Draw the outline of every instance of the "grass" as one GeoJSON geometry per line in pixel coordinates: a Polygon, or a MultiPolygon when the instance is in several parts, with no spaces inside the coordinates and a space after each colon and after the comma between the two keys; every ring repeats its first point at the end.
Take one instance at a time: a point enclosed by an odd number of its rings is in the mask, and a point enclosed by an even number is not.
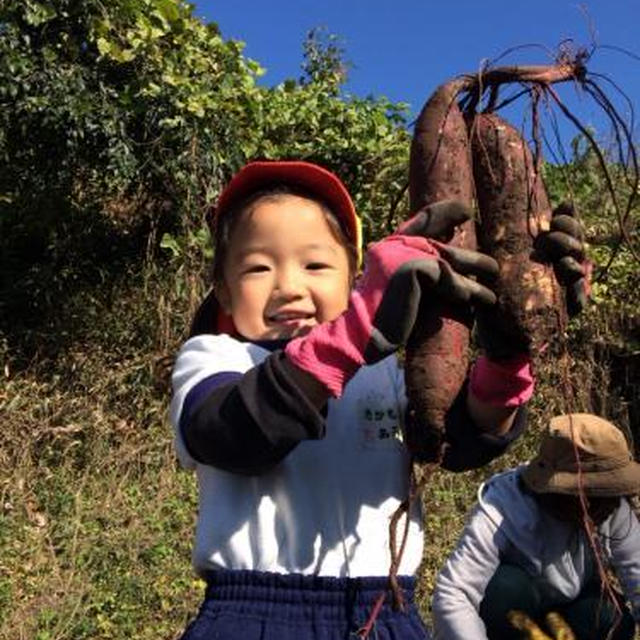
{"type": "MultiPolygon", "coordinates": [[[[157,419],[141,430],[105,412],[98,401],[85,409],[92,426],[85,431],[75,429],[52,432],[40,426],[41,437],[15,443],[12,467],[3,469],[1,530],[3,545],[0,596],[0,637],[42,640],[69,638],[171,638],[194,611],[201,594],[201,585],[190,576],[190,547],[196,503],[194,479],[176,468],[163,411],[158,411],[157,419]],[[119,440],[107,435],[107,429],[119,430],[119,440]]],[[[20,398],[49,392],[26,378],[10,383],[8,391],[20,398]]],[[[12,421],[24,416],[25,407],[14,404],[12,421]]],[[[75,400],[67,396],[56,400],[73,406],[75,400]]]]}
{"type": "MultiPolygon", "coordinates": [[[[176,639],[200,605],[204,584],[192,575],[190,555],[197,504],[195,477],[177,468],[167,417],[168,388],[158,366],[177,345],[181,320],[188,311],[172,305],[148,282],[144,287],[122,292],[117,301],[91,315],[91,322],[63,352],[53,357],[39,357],[14,370],[15,358],[6,345],[1,351],[5,375],[0,390],[0,413],[3,417],[0,445],[0,638],[5,640],[176,639]]],[[[495,471],[506,468],[532,455],[544,417],[568,402],[559,392],[558,371],[543,374],[538,394],[532,405],[532,426],[507,455],[480,470],[458,474],[437,471],[424,494],[426,520],[424,561],[420,573],[419,604],[424,617],[429,619],[429,596],[438,569],[455,543],[480,481],[495,471]]]]}

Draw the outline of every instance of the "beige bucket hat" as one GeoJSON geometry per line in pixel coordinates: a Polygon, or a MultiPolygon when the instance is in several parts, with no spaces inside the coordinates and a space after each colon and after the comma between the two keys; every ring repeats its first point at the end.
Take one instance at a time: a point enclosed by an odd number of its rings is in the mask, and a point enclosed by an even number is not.
{"type": "Polygon", "coordinates": [[[601,496],[619,496],[640,493],[640,464],[634,461],[624,434],[613,424],[595,415],[576,413],[551,418],[548,430],[543,437],[538,454],[525,468],[522,473],[523,480],[530,489],[539,493],[577,494],[581,486],[586,495],[601,496]]]}

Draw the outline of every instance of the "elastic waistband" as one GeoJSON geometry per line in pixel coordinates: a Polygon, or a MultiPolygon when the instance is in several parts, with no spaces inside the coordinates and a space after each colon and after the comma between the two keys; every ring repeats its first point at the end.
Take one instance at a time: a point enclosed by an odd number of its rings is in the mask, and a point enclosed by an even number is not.
{"type": "MultiPolygon", "coordinates": [[[[359,612],[364,612],[377,600],[381,593],[386,592],[385,604],[380,613],[381,618],[385,618],[385,609],[391,610],[392,597],[387,577],[340,578],[294,574],[278,574],[265,572],[220,570],[209,572],[205,577],[207,583],[206,600],[211,603],[217,603],[222,607],[229,607],[258,614],[265,614],[277,608],[288,617],[314,618],[321,616],[334,619],[349,619],[359,612]]],[[[398,576],[398,582],[403,592],[405,601],[409,606],[413,603],[416,578],[408,576],[398,576]]]]}

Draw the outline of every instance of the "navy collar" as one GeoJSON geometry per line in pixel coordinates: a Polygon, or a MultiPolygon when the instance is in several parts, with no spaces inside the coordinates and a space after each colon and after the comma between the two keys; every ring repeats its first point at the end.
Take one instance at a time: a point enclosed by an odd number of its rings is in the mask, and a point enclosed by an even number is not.
{"type": "Polygon", "coordinates": [[[290,338],[277,339],[273,340],[262,340],[248,341],[241,337],[239,338],[244,341],[250,342],[271,352],[284,349],[284,348],[290,340],[290,338]]]}

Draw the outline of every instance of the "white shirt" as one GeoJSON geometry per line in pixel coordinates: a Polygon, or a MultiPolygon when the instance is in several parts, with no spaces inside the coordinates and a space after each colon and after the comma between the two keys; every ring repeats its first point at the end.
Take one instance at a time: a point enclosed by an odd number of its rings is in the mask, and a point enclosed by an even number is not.
{"type": "MultiPolygon", "coordinates": [[[[401,425],[406,404],[403,373],[393,355],[372,366],[362,367],[347,385],[341,398],[328,403],[326,437],[321,440],[303,441],[272,471],[259,476],[244,476],[197,463],[187,452],[178,429],[183,403],[190,389],[206,377],[223,372],[245,372],[265,359],[270,352],[255,344],[240,342],[226,335],[201,335],[186,341],[178,355],[172,379],[174,391],[171,407],[171,420],[175,431],[177,452],[182,465],[196,471],[199,490],[199,509],[193,558],[195,568],[201,574],[211,569],[239,569],[340,577],[387,576],[390,567],[389,520],[408,492],[409,458],[401,439],[401,425]]],[[[410,521],[408,540],[399,571],[403,575],[413,575],[419,567],[423,548],[422,521],[419,505],[415,504],[410,521]]],[[[399,522],[398,535],[402,533],[404,522],[399,522]]]]}

